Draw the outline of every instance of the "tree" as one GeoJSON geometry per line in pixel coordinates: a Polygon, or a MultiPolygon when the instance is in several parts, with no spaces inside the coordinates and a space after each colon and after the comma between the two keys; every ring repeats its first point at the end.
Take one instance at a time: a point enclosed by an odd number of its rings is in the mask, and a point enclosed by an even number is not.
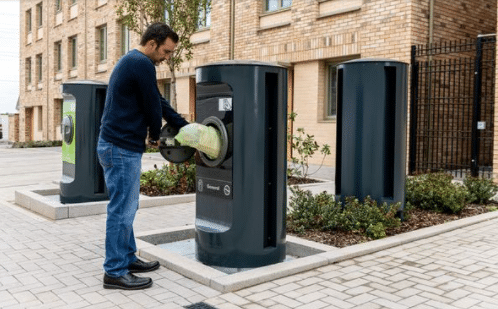
{"type": "Polygon", "coordinates": [[[211,0],[121,0],[117,6],[117,14],[122,23],[127,26],[131,30],[141,35],[147,26],[155,22],[165,22],[179,35],[179,41],[173,54],[167,63],[171,73],[171,102],[173,106],[176,104],[176,78],[175,71],[179,69],[184,60],[191,60],[193,53],[193,45],[190,41],[191,35],[197,30],[200,23],[199,16],[201,10],[209,9],[211,0]]]}

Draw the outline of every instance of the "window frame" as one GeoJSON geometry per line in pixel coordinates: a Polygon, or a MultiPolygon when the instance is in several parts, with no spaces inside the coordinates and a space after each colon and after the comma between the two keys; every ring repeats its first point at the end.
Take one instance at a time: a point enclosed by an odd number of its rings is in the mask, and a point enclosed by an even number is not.
{"type": "Polygon", "coordinates": [[[169,79],[165,81],[163,85],[163,98],[169,102],[171,102],[171,82],[169,79]]]}
{"type": "Polygon", "coordinates": [[[38,28],[42,28],[43,26],[43,2],[41,2],[36,5],[37,17],[37,26],[38,28]]]}
{"type": "Polygon", "coordinates": [[[36,55],[36,63],[37,81],[38,83],[42,83],[43,81],[43,56],[41,53],[36,55]]]}
{"type": "Polygon", "coordinates": [[[266,13],[270,13],[275,12],[281,10],[290,8],[292,5],[292,0],[265,0],[263,4],[264,5],[263,10],[266,13]],[[277,1],[277,8],[273,9],[270,9],[270,1],[277,1]],[[290,1],[290,3],[288,5],[284,6],[284,2],[287,2],[285,1],[290,1]]]}
{"type": "Polygon", "coordinates": [[[346,61],[362,58],[359,54],[357,55],[353,55],[339,58],[331,59],[325,62],[325,94],[323,112],[323,119],[327,121],[330,120],[335,120],[337,116],[337,95],[338,91],[337,86],[337,66],[346,61]],[[331,74],[330,70],[330,66],[335,68],[335,72],[332,77],[336,80],[334,82],[335,94],[335,98],[333,99],[331,97],[330,89],[332,72],[331,74]],[[335,107],[335,114],[332,115],[331,113],[335,107]],[[333,107],[331,106],[332,100],[334,101],[333,107]]]}
{"type": "Polygon", "coordinates": [[[337,66],[341,63],[337,62],[327,62],[326,65],[326,94],[324,108],[324,120],[332,120],[336,119],[337,115],[337,66]],[[332,87],[334,89],[334,93],[331,92],[332,87]],[[332,68],[334,72],[330,72],[332,68]]]}
{"type": "Polygon", "coordinates": [[[199,13],[197,27],[198,30],[202,30],[209,29],[211,25],[211,0],[207,0],[206,5],[205,7],[200,7],[199,9],[199,13]]]}
{"type": "Polygon", "coordinates": [[[107,44],[108,43],[107,36],[107,24],[106,24],[99,27],[98,26],[99,46],[99,58],[98,58],[100,63],[105,63],[107,60],[108,47],[107,44]]]}
{"type": "Polygon", "coordinates": [[[55,61],[56,59],[55,71],[58,73],[62,72],[63,67],[62,62],[62,41],[58,41],[54,43],[55,47],[55,52],[56,56],[55,61]]]}
{"type": "Polygon", "coordinates": [[[31,33],[32,31],[32,9],[28,9],[26,12],[26,31],[27,33],[31,33]]]}
{"type": "Polygon", "coordinates": [[[78,64],[77,42],[77,35],[70,37],[69,40],[70,44],[69,45],[71,53],[69,54],[71,55],[70,60],[70,69],[72,70],[77,68],[78,64]]]}
{"type": "Polygon", "coordinates": [[[130,31],[128,26],[122,23],[121,26],[121,54],[122,56],[126,54],[131,49],[130,38],[130,31]]]}
{"type": "Polygon", "coordinates": [[[26,69],[26,86],[31,86],[32,84],[32,62],[31,57],[27,57],[29,58],[26,58],[25,71],[26,69]]]}

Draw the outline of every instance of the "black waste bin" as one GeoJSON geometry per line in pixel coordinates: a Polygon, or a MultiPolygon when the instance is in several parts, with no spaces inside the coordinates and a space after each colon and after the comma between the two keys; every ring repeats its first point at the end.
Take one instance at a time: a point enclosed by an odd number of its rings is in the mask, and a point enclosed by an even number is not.
{"type": "Polygon", "coordinates": [[[404,205],[405,193],[406,157],[407,97],[407,64],[402,62],[388,59],[361,59],[346,62],[339,65],[337,72],[337,131],[336,164],[336,195],[341,199],[348,196],[354,196],[360,199],[370,196],[378,202],[394,203],[399,202],[404,205]]]}
{"type": "Polygon", "coordinates": [[[286,174],[286,153],[287,75],[286,68],[268,63],[247,61],[228,61],[202,66],[196,69],[197,94],[196,101],[196,121],[215,128],[220,132],[222,139],[222,152],[216,159],[211,159],[201,152],[196,157],[196,178],[197,184],[195,229],[196,256],[199,261],[209,265],[233,268],[242,268],[255,267],[277,263],[285,259],[286,174]]]}
{"type": "Polygon", "coordinates": [[[63,143],[62,144],[62,178],[60,184],[60,203],[77,203],[104,200],[108,199],[106,186],[102,168],[98,162],[96,148],[105,100],[107,87],[106,83],[95,81],[75,81],[62,84],[63,100],[63,117],[61,126],[63,143]]]}

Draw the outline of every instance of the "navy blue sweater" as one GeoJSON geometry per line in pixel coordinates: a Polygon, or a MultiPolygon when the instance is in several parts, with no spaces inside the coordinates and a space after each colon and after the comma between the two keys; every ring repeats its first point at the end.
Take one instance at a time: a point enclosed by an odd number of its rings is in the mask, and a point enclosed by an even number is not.
{"type": "Polygon", "coordinates": [[[145,148],[145,141],[148,132],[151,139],[158,141],[163,117],[172,127],[180,128],[189,123],[177,113],[161,95],[157,87],[156,70],[152,60],[136,49],[129,52],[118,61],[111,75],[108,86],[106,100],[100,128],[100,137],[106,141],[128,150],[139,152],[143,152],[145,148]]]}

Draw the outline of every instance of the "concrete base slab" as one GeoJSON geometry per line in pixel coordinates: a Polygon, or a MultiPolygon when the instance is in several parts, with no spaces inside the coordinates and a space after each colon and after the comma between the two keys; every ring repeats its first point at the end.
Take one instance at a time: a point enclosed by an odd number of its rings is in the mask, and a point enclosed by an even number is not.
{"type": "Polygon", "coordinates": [[[277,264],[256,268],[244,269],[234,273],[233,269],[227,269],[205,265],[190,257],[191,252],[183,252],[177,249],[167,250],[165,244],[182,242],[187,245],[193,241],[195,234],[195,226],[185,226],[141,233],[136,235],[138,251],[140,256],[149,260],[158,260],[162,265],[191,279],[222,292],[234,291],[246,287],[261,283],[273,279],[293,274],[328,264],[327,258],[312,256],[317,254],[336,250],[336,248],[287,235],[287,255],[291,256],[285,261],[277,264]]]}
{"type": "MultiPolygon", "coordinates": [[[[20,206],[50,219],[56,220],[70,218],[102,214],[106,214],[106,207],[109,201],[104,201],[80,203],[71,203],[61,204],[59,195],[61,190],[57,187],[49,187],[46,186],[38,188],[33,188],[29,190],[21,190],[15,191],[15,203],[20,206]]],[[[195,202],[195,194],[180,195],[152,197],[140,195],[140,208],[170,205],[184,203],[195,202]]]]}

